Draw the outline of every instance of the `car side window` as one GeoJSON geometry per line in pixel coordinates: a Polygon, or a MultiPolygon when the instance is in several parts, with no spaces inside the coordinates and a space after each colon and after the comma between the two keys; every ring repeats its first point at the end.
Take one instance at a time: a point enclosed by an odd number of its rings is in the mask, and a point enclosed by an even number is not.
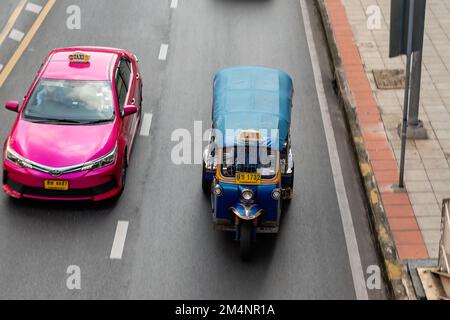
{"type": "Polygon", "coordinates": [[[116,89],[120,112],[122,112],[124,107],[125,101],[127,94],[127,88],[122,78],[118,72],[116,79],[116,89]]]}
{"type": "Polygon", "coordinates": [[[118,67],[116,71],[115,81],[116,89],[120,112],[122,113],[125,104],[128,91],[129,81],[130,83],[131,70],[129,66],[129,62],[126,60],[121,60],[118,67]]]}
{"type": "Polygon", "coordinates": [[[119,68],[119,72],[124,82],[127,87],[128,90],[129,88],[131,73],[131,66],[129,61],[125,59],[123,59],[120,64],[119,68]]]}

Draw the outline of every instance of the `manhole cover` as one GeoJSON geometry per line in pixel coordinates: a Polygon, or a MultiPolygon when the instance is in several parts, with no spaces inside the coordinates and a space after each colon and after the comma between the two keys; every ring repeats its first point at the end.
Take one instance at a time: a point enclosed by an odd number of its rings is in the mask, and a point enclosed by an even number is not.
{"type": "Polygon", "coordinates": [[[395,69],[391,70],[373,70],[374,79],[379,90],[394,89],[404,89],[405,85],[405,70],[401,69],[395,69]]]}

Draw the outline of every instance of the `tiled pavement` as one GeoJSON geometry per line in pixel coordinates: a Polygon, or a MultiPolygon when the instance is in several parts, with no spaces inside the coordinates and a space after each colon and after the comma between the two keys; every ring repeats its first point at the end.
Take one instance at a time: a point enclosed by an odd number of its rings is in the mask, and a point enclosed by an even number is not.
{"type": "Polygon", "coordinates": [[[389,38],[390,0],[328,0],[327,4],[332,18],[338,44],[341,43],[341,52],[347,78],[353,94],[361,127],[364,133],[365,142],[380,190],[401,259],[414,258],[437,257],[440,232],[441,203],[444,198],[450,197],[450,0],[428,0],[426,24],[420,117],[428,131],[429,140],[408,141],[406,161],[406,186],[408,194],[401,195],[393,193],[391,187],[398,179],[398,167],[400,152],[400,138],[397,132],[397,127],[402,117],[403,90],[378,90],[371,71],[377,69],[405,69],[405,58],[389,59],[389,38]],[[368,26],[368,18],[379,9],[381,14],[380,27],[372,30],[368,26]]]}
{"type": "MultiPolygon", "coordinates": [[[[406,161],[406,186],[415,217],[423,236],[430,257],[437,257],[440,231],[441,204],[443,199],[450,197],[450,0],[428,0],[427,6],[426,29],[423,58],[422,84],[420,117],[428,131],[429,140],[408,141],[406,161]]],[[[388,54],[389,40],[390,0],[340,0],[344,6],[350,23],[354,41],[357,45],[364,68],[378,106],[390,145],[398,163],[400,154],[400,138],[397,133],[397,127],[401,120],[402,116],[403,90],[378,90],[371,71],[375,69],[390,69],[405,68],[405,59],[401,57],[390,59],[388,54]],[[368,26],[368,19],[375,11],[377,7],[381,10],[381,26],[372,30],[368,26]]],[[[391,228],[410,228],[409,224],[413,221],[409,218],[404,220],[390,220],[391,228]]]]}

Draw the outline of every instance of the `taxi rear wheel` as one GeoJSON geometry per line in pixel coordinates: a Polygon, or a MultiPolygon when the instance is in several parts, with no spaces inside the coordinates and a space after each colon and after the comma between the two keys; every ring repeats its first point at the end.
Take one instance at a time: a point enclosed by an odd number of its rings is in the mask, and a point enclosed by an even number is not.
{"type": "Polygon", "coordinates": [[[242,260],[246,261],[250,259],[251,257],[251,246],[252,242],[253,226],[251,222],[245,221],[241,221],[240,226],[240,255],[242,260]]]}

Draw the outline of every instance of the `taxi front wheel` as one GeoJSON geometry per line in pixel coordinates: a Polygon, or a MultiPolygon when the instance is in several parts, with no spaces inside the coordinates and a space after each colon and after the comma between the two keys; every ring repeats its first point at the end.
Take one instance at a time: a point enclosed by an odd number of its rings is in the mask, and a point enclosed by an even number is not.
{"type": "Polygon", "coordinates": [[[127,168],[128,166],[126,158],[126,152],[122,161],[121,178],[121,186],[120,190],[117,195],[110,199],[111,203],[115,203],[119,200],[123,193],[125,188],[127,172],[127,168]]]}
{"type": "Polygon", "coordinates": [[[122,194],[125,188],[126,184],[127,170],[128,166],[126,156],[126,150],[125,153],[122,163],[121,180],[121,184],[122,184],[121,188],[120,195],[122,194]]]}

